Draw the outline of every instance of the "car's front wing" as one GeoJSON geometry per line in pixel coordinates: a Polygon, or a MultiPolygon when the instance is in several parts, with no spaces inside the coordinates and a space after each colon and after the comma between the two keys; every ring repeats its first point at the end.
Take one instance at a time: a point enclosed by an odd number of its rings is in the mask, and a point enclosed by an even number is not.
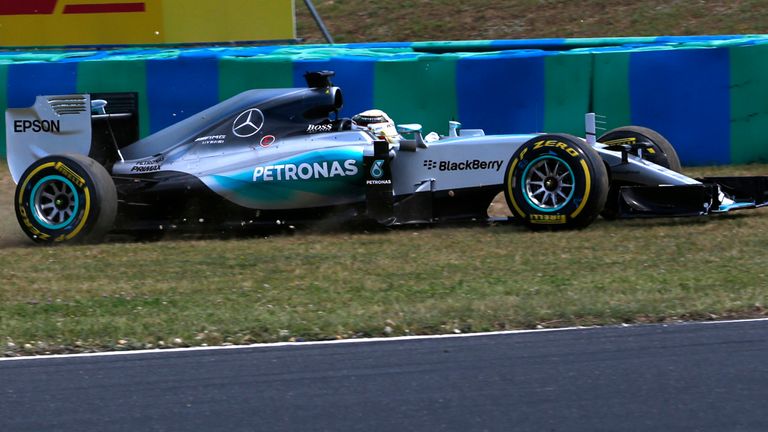
{"type": "Polygon", "coordinates": [[[629,218],[634,217],[683,216],[696,216],[717,213],[722,213],[734,210],[762,207],[768,205],[768,176],[754,176],[752,177],[709,177],[696,179],[702,183],[698,184],[667,186],[625,186],[620,188],[618,198],[619,217],[629,218]]]}

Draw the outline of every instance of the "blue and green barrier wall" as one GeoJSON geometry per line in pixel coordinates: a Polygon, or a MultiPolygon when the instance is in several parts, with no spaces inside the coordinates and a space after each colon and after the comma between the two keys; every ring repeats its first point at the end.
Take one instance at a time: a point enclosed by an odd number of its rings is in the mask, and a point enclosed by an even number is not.
{"type": "MultiPolygon", "coordinates": [[[[164,49],[125,49],[104,51],[0,52],[0,108],[32,106],[36,95],[118,91],[139,92],[141,136],[148,135],[246,89],[303,86],[305,71],[328,69],[337,71],[334,83],[344,89],[346,102],[341,115],[348,116],[373,107],[387,111],[398,123],[423,123],[425,131],[447,132],[447,121],[458,118],[468,128],[484,128],[486,133],[563,132],[583,135],[583,113],[593,110],[606,117],[605,129],[634,123],[656,129],[671,140],[686,165],[768,162],[768,36],[726,36],[500,41],[393,43],[334,45],[164,49]]],[[[1,126],[0,154],[5,154],[5,124],[1,126]]]]}

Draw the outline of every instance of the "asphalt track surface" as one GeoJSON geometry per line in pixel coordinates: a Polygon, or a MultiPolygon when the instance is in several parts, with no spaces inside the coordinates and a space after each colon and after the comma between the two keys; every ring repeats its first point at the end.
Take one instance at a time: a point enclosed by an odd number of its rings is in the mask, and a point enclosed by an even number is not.
{"type": "Polygon", "coordinates": [[[242,349],[182,351],[109,356],[94,356],[0,361],[0,431],[232,431],[249,430],[306,431],[684,431],[768,431],[768,320],[735,323],[659,325],[379,342],[252,347],[242,349]]]}

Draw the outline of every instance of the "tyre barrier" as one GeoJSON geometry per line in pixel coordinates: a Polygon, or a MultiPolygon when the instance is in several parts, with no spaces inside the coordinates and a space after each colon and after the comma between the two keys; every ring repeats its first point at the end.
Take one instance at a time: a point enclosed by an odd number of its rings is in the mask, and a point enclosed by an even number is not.
{"type": "MultiPolygon", "coordinates": [[[[398,123],[420,122],[425,130],[446,134],[448,120],[460,120],[467,128],[483,128],[488,134],[546,131],[583,135],[583,113],[593,111],[605,116],[603,127],[608,130],[624,124],[639,124],[659,131],[674,144],[683,165],[733,164],[768,161],[768,140],[763,132],[768,125],[768,36],[722,36],[504,41],[440,42],[170,49],[160,48],[72,51],[0,52],[0,108],[31,106],[38,94],[138,92],[141,136],[146,136],[246,89],[304,86],[303,73],[324,68],[337,71],[333,82],[345,90],[345,106],[340,114],[347,117],[373,107],[385,110],[398,123]]],[[[5,155],[4,133],[0,133],[0,155],[5,155]]]]}

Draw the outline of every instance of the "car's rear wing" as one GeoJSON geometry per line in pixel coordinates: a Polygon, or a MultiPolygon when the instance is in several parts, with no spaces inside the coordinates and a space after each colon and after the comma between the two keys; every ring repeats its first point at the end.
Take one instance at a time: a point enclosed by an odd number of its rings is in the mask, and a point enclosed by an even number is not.
{"type": "Polygon", "coordinates": [[[6,147],[8,163],[13,180],[17,183],[26,168],[36,161],[51,154],[74,153],[88,155],[91,145],[91,101],[89,95],[38,96],[33,106],[29,108],[8,109],[5,116],[6,126],[6,147]]]}
{"type": "Polygon", "coordinates": [[[47,96],[38,96],[33,106],[26,108],[14,108],[6,110],[6,147],[8,163],[13,180],[17,182],[27,167],[36,161],[49,155],[70,153],[87,155],[103,164],[119,159],[119,148],[138,139],[138,123],[136,93],[104,93],[102,94],[82,94],[47,96]]]}

